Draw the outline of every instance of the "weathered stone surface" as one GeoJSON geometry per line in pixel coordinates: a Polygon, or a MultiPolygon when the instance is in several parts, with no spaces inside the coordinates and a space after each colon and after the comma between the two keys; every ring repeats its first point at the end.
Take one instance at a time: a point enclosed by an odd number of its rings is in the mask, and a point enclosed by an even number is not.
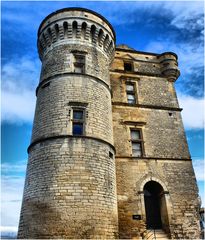
{"type": "Polygon", "coordinates": [[[37,100],[33,128],[31,144],[28,149],[29,157],[18,234],[18,238],[63,239],[143,239],[148,232],[149,209],[145,200],[147,195],[155,193],[157,201],[154,207],[159,206],[161,226],[157,236],[169,237],[173,239],[196,239],[200,237],[198,191],[191,161],[176,94],[174,84],[180,73],[178,67],[176,54],[169,52],[159,54],[139,52],[125,45],[121,45],[115,49],[115,34],[110,24],[101,16],[91,11],[79,8],[60,10],[48,16],[40,26],[38,34],[38,48],[42,66],[39,84],[36,90],[37,100]],[[83,135],[73,135],[74,109],[83,110],[83,135]],[[140,131],[140,156],[135,156],[132,148],[133,140],[130,132],[134,129],[140,131]],[[134,87],[130,94],[135,97],[135,103],[128,103],[129,92],[125,86],[130,84],[134,87]],[[156,189],[150,193],[146,187],[148,183],[156,184],[151,186],[156,189]],[[76,54],[82,56],[76,64],[76,54]],[[133,219],[133,215],[138,216],[139,220],[133,219]],[[123,63],[129,64],[127,70],[123,63]]]}
{"type": "Polygon", "coordinates": [[[115,164],[114,159],[109,158],[109,152],[114,153],[112,148],[93,139],[70,138],[68,139],[48,140],[39,146],[36,146],[30,151],[27,172],[21,218],[22,232],[19,228],[19,235],[23,238],[53,238],[110,238],[115,238],[117,235],[117,224],[116,220],[117,216],[116,201],[116,190],[115,181],[116,183],[115,164]]]}
{"type": "Polygon", "coordinates": [[[40,81],[37,91],[37,99],[31,144],[29,148],[29,158],[22,207],[18,234],[18,238],[81,239],[89,238],[94,239],[113,239],[118,237],[118,220],[116,186],[115,157],[113,142],[112,114],[109,67],[114,55],[114,34],[108,23],[101,17],[89,11],[79,9],[72,11],[68,10],[62,11],[48,17],[40,27],[38,43],[40,57],[42,61],[42,67],[40,81]],[[83,135],[73,136],[74,117],[73,113],[75,109],[83,110],[83,135]],[[80,61],[76,63],[76,55],[81,56],[80,61]]]}
{"type": "Polygon", "coordinates": [[[111,81],[112,91],[114,144],[116,149],[116,166],[118,205],[119,231],[119,238],[124,239],[137,238],[137,239],[148,234],[146,227],[147,218],[145,209],[144,188],[145,184],[151,181],[154,181],[160,184],[164,190],[163,199],[160,204],[160,211],[162,224],[162,228],[170,238],[175,239],[185,238],[186,239],[196,239],[200,237],[199,224],[199,212],[198,191],[182,122],[181,115],[173,83],[179,75],[175,74],[175,79],[172,71],[170,71],[170,76],[164,76],[159,63],[166,58],[171,59],[176,62],[176,56],[169,53],[160,55],[148,53],[142,53],[129,49],[117,48],[111,70],[111,81]],[[143,137],[143,145],[144,151],[141,157],[134,157],[132,151],[131,129],[141,129],[143,137]],[[136,104],[128,104],[127,100],[126,83],[132,83],[135,87],[135,92],[136,104]],[[134,66],[133,71],[124,71],[124,62],[130,61],[134,66]],[[143,220],[136,221],[131,218],[136,214],[140,215],[143,220]]]}
{"type": "Polygon", "coordinates": [[[49,86],[45,88],[39,88],[37,98],[37,102],[32,135],[32,141],[39,139],[37,138],[68,134],[72,135],[72,114],[69,115],[73,107],[73,102],[76,102],[80,104],[87,104],[86,109],[85,135],[103,139],[112,144],[113,143],[112,132],[112,111],[110,101],[111,103],[111,95],[109,89],[104,85],[97,81],[94,77],[78,75],[72,74],[74,75],[68,76],[55,77],[51,82],[49,86]]]}

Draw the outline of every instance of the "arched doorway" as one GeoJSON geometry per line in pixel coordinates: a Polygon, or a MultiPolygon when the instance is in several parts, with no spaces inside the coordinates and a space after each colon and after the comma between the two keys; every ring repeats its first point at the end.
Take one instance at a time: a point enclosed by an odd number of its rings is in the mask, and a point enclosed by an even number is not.
{"type": "Polygon", "coordinates": [[[147,229],[164,229],[167,233],[169,223],[168,221],[168,217],[166,205],[166,201],[165,199],[163,187],[157,182],[155,181],[148,181],[144,186],[144,190],[143,188],[144,195],[145,207],[146,217],[147,229]]]}

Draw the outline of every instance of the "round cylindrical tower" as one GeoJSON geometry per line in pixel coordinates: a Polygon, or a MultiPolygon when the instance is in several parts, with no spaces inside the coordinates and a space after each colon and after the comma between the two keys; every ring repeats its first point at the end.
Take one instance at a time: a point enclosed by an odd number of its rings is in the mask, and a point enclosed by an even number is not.
{"type": "Polygon", "coordinates": [[[177,55],[175,53],[171,52],[165,52],[159,55],[159,59],[160,61],[162,74],[171,82],[175,82],[179,76],[180,74],[180,72],[178,66],[177,59],[177,55]]]}
{"type": "Polygon", "coordinates": [[[42,67],[39,85],[36,90],[37,99],[31,144],[28,149],[29,157],[18,234],[18,238],[70,238],[74,239],[85,238],[117,238],[117,208],[115,164],[113,141],[110,81],[109,76],[109,67],[114,56],[115,42],[115,34],[112,27],[108,21],[100,15],[90,10],[79,8],[66,8],[53,13],[46,17],[40,25],[38,33],[38,49],[40,58],[42,62],[42,67]]]}

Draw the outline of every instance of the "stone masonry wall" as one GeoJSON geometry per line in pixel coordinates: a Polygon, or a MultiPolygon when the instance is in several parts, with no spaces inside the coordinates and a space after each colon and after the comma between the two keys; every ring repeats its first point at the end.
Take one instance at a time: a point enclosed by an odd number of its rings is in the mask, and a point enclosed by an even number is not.
{"type": "Polygon", "coordinates": [[[169,226],[172,239],[199,239],[199,221],[198,210],[199,206],[196,182],[191,161],[175,161],[167,159],[166,161],[162,160],[156,160],[148,159],[150,160],[131,158],[117,158],[117,184],[118,204],[119,226],[119,233],[120,239],[140,238],[141,234],[146,231],[146,217],[144,203],[144,196],[141,192],[145,183],[151,180],[153,180],[165,185],[166,189],[163,190],[169,192],[166,195],[166,206],[169,218],[169,226]],[[137,221],[132,219],[132,215],[136,214],[142,215],[142,220],[137,221]]]}
{"type": "Polygon", "coordinates": [[[113,239],[118,237],[118,222],[115,162],[115,152],[113,144],[112,114],[111,105],[111,94],[109,72],[109,67],[114,55],[114,45],[115,37],[111,25],[102,17],[101,17],[90,10],[74,9],[63,9],[48,16],[40,26],[38,34],[38,45],[39,55],[42,62],[42,70],[39,84],[36,90],[37,99],[31,144],[28,149],[29,153],[29,158],[19,227],[18,238],[25,238],[78,239],[113,239]],[[74,109],[83,110],[83,134],[73,133],[73,115],[74,109]]]}
{"type": "Polygon", "coordinates": [[[115,146],[116,150],[116,156],[132,156],[131,137],[130,133],[130,129],[134,128],[138,128],[142,129],[143,138],[144,142],[145,154],[146,157],[171,158],[186,159],[190,158],[190,156],[188,148],[181,118],[180,112],[156,109],[155,110],[146,108],[142,108],[118,106],[113,106],[113,119],[114,141],[115,146]],[[144,126],[139,126],[136,122],[142,122],[144,126]],[[169,115],[171,112],[171,116],[169,115]]]}
{"type": "Polygon", "coordinates": [[[75,43],[78,41],[71,41],[71,44],[65,44],[57,46],[45,55],[42,64],[41,77],[40,81],[56,75],[57,74],[70,73],[74,72],[73,66],[73,55],[72,51],[77,50],[78,53],[82,52],[85,56],[85,73],[100,79],[102,81],[109,85],[110,83],[109,69],[110,61],[106,54],[101,51],[97,51],[93,45],[89,46],[85,46],[79,39],[78,44],[75,43]]]}
{"type": "Polygon", "coordinates": [[[156,106],[170,107],[175,108],[180,108],[177,100],[173,82],[167,81],[164,77],[146,76],[140,76],[136,77],[136,75],[128,73],[124,74],[116,73],[111,73],[111,79],[112,79],[111,83],[113,95],[113,101],[123,103],[127,103],[126,90],[126,82],[130,82],[134,84],[136,88],[136,103],[138,104],[156,106]]]}
{"type": "Polygon", "coordinates": [[[74,75],[68,76],[57,77],[51,81],[49,86],[45,88],[39,88],[36,109],[34,122],[33,126],[32,141],[34,141],[42,137],[46,137],[59,135],[72,134],[72,102],[87,104],[85,108],[85,135],[100,138],[112,144],[113,143],[112,134],[112,123],[111,96],[108,88],[94,79],[88,76],[78,75],[79,76],[74,75]]]}
{"type": "Polygon", "coordinates": [[[176,68],[177,64],[175,55],[167,53],[160,55],[148,53],[139,53],[130,49],[125,50],[117,48],[115,58],[111,70],[112,101],[114,141],[116,152],[116,163],[118,206],[119,234],[120,239],[139,239],[147,233],[145,206],[144,194],[143,189],[146,183],[153,180],[162,186],[164,192],[162,196],[166,200],[161,200],[161,217],[163,221],[163,229],[171,239],[196,239],[200,237],[199,224],[199,213],[198,190],[189,152],[177,98],[174,87],[174,77],[176,81],[178,74],[176,68]],[[133,157],[132,152],[131,129],[141,129],[143,137],[142,145],[143,149],[141,157],[133,157]],[[132,83],[135,87],[136,104],[130,104],[127,102],[126,83],[132,83]],[[130,71],[124,71],[124,62],[129,62],[133,64],[133,69],[130,71]],[[133,215],[140,215],[142,220],[133,220],[133,215]],[[172,59],[170,64],[171,68],[166,64],[172,59]]]}
{"type": "Polygon", "coordinates": [[[31,144],[28,149],[29,157],[18,234],[18,238],[45,239],[141,239],[147,231],[144,192],[144,187],[147,182],[154,181],[161,185],[160,200],[162,227],[169,237],[173,239],[196,239],[200,237],[198,190],[189,152],[174,84],[180,73],[178,67],[176,54],[169,52],[159,54],[139,52],[124,45],[115,49],[115,33],[108,21],[98,14],[82,8],[68,8],[59,10],[45,18],[39,27],[38,36],[38,50],[42,65],[40,80],[36,90],[37,100],[31,144]],[[84,110],[84,128],[83,135],[74,136],[72,131],[73,123],[73,111],[76,107],[84,110]],[[139,158],[133,156],[130,132],[132,128],[141,130],[143,138],[141,142],[142,154],[139,158]],[[84,71],[80,73],[75,73],[75,53],[85,57],[84,71]],[[134,84],[136,103],[129,104],[127,98],[126,83],[134,84]],[[125,62],[130,63],[132,67],[126,70],[124,66],[125,62]],[[134,220],[132,215],[139,215],[142,219],[134,220]]]}
{"type": "Polygon", "coordinates": [[[24,199],[21,214],[21,224],[19,228],[19,235],[22,238],[62,238],[70,239],[89,238],[97,238],[101,239],[110,238],[115,238],[117,235],[117,227],[116,188],[115,184],[116,180],[115,165],[114,158],[109,157],[109,151],[114,155],[113,149],[106,145],[92,139],[72,138],[66,139],[48,140],[38,144],[31,150],[29,157],[24,194],[24,199]]]}

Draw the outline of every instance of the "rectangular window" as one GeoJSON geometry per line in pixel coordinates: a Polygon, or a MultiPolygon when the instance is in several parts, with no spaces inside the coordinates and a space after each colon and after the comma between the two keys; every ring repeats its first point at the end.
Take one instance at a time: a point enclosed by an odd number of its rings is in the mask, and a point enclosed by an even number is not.
{"type": "Polygon", "coordinates": [[[85,56],[81,54],[74,54],[74,72],[79,73],[85,73],[85,56]]]}
{"type": "Polygon", "coordinates": [[[135,104],[136,103],[135,92],[134,84],[132,83],[126,83],[126,88],[127,98],[127,102],[131,104],[135,104]]]}
{"type": "Polygon", "coordinates": [[[73,128],[72,128],[73,130],[72,131],[73,135],[83,135],[84,133],[84,110],[78,109],[73,109],[73,128]]]}
{"type": "Polygon", "coordinates": [[[127,71],[133,71],[133,66],[132,62],[124,62],[124,70],[127,71]]]}
{"type": "Polygon", "coordinates": [[[140,129],[131,129],[131,134],[132,150],[132,156],[139,157],[143,156],[143,144],[142,133],[140,129]]]}

